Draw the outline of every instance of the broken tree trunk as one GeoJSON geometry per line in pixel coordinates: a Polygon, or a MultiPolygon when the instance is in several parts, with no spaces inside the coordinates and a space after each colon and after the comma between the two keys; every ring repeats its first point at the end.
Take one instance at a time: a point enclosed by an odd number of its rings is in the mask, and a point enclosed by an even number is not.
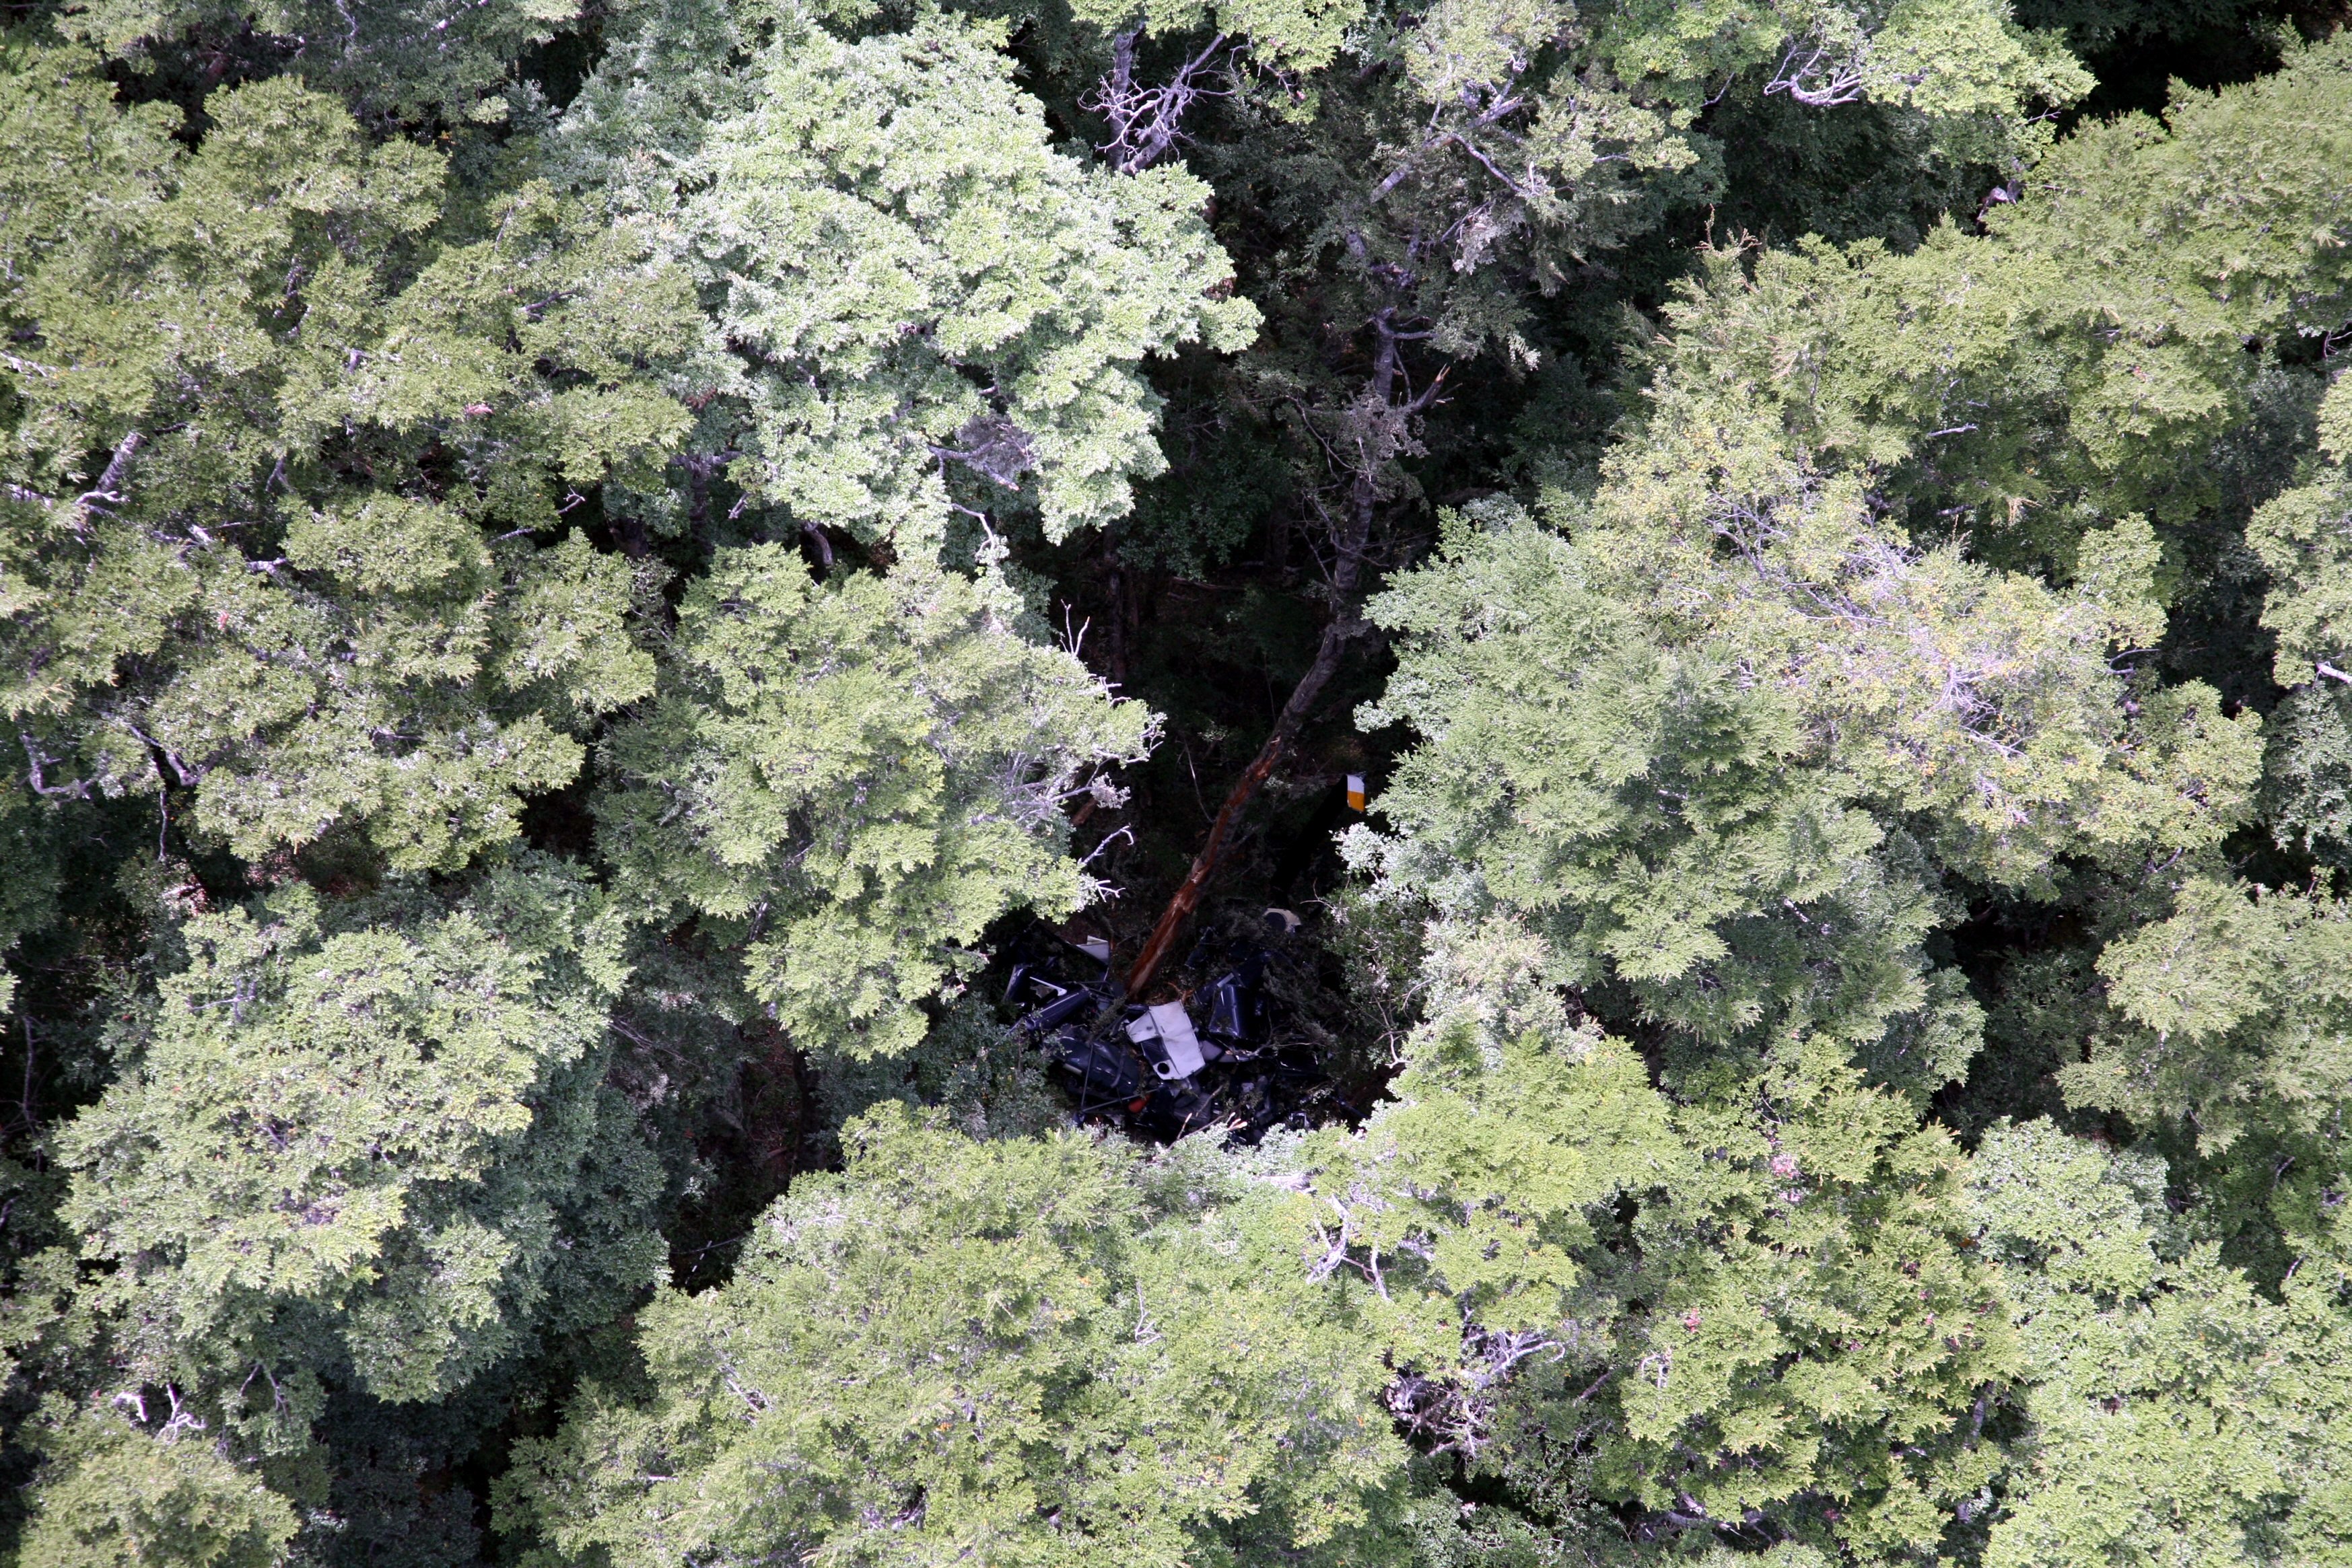
{"type": "Polygon", "coordinates": [[[1124,990],[1132,998],[1147,991],[1198,905],[1224,853],[1240,814],[1265,783],[1340,663],[1346,643],[1363,629],[1354,601],[1363,557],[1379,499],[1381,470],[1403,444],[1408,421],[1429,404],[1444,383],[1443,371],[1417,396],[1400,405],[1391,402],[1395,385],[1402,373],[1401,342],[1423,334],[1399,332],[1393,308],[1383,310],[1371,321],[1378,343],[1372,374],[1362,399],[1375,415],[1360,425],[1358,439],[1347,526],[1331,577],[1333,612],[1323,631],[1314,660],[1293,690],[1257,754],[1229,792],[1187,874],[1166,906],[1128,974],[1124,990]]]}
{"type": "Polygon", "coordinates": [[[1325,627],[1316,658],[1288,698],[1266,740],[1225,799],[1188,873],[1165,908],[1127,977],[1126,989],[1130,998],[1141,995],[1150,984],[1196,907],[1222,856],[1237,817],[1263,784],[1339,664],[1344,643],[1360,623],[1344,611],[1325,627]]]}

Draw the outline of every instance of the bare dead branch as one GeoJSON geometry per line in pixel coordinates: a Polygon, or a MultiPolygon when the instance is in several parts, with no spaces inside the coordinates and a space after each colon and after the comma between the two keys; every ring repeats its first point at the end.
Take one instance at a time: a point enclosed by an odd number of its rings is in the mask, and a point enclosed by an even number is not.
{"type": "Polygon", "coordinates": [[[1112,70],[1080,99],[1081,106],[1106,117],[1113,133],[1098,149],[1119,173],[1139,173],[1167,154],[1181,138],[1182,118],[1199,99],[1226,96],[1202,80],[1228,43],[1228,35],[1220,32],[1197,54],[1184,62],[1168,82],[1154,88],[1139,88],[1134,80],[1135,46],[1141,30],[1138,26],[1121,31],[1114,37],[1112,70]]]}
{"type": "Polygon", "coordinates": [[[89,515],[94,512],[104,514],[109,507],[120,505],[125,497],[121,487],[126,476],[131,461],[146,439],[144,433],[134,430],[126,434],[117,445],[95,486],[81,494],[75,501],[76,512],[70,525],[78,531],[86,525],[89,515]]]}

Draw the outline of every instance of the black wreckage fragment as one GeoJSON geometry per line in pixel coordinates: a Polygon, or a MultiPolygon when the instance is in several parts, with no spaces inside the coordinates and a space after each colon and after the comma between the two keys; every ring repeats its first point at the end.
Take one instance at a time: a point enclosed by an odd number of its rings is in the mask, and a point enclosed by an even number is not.
{"type": "Polygon", "coordinates": [[[1107,943],[1075,942],[1040,926],[1031,933],[1009,977],[1004,1000],[1021,1012],[1013,1031],[1045,1053],[1075,1103],[1075,1121],[1114,1124],[1163,1142],[1216,1126],[1243,1142],[1254,1142],[1276,1124],[1307,1125],[1322,1119],[1329,1082],[1307,1041],[1285,1038],[1265,981],[1299,923],[1287,910],[1267,910],[1259,929],[1231,939],[1205,937],[1179,972],[1198,980],[1172,999],[1151,1004],[1129,1000],[1112,973],[1107,943]]]}

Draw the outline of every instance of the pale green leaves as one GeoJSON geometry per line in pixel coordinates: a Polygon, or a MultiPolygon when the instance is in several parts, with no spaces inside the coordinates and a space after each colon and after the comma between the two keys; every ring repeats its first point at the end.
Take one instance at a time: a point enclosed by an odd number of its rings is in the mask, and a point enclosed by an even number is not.
{"type": "Polygon", "coordinates": [[[2078,544],[2075,574],[2076,590],[2106,611],[2112,642],[2126,650],[2154,647],[2166,630],[2167,617],[2158,587],[2162,566],[2162,546],[2145,518],[2134,515],[2108,528],[2087,531],[2078,544]]]}
{"type": "Polygon", "coordinates": [[[1261,59],[1286,69],[1305,71],[1325,67],[1349,41],[1349,34],[1365,23],[1367,8],[1361,0],[1219,0],[1214,5],[1197,0],[1077,0],[1070,8],[1078,18],[1108,32],[1134,25],[1162,35],[1195,32],[1207,27],[1245,37],[1261,59]]]}
{"type": "Polygon", "coordinates": [[[2161,696],[2144,691],[2137,716],[2107,655],[2114,642],[2161,630],[2147,580],[2156,555],[2145,527],[2127,524],[2095,541],[2094,580],[2065,594],[2024,573],[1989,570],[1951,548],[1922,550],[1871,516],[1852,481],[1823,481],[1758,429],[1726,419],[1698,453],[1632,449],[1612,459],[1596,507],[1607,527],[1590,530],[1592,554],[1646,590],[1675,630],[1752,674],[1752,684],[1792,703],[1806,748],[1845,775],[1855,793],[1917,814],[1937,855],[1987,880],[2014,885],[2041,879],[2069,841],[2097,845],[2150,841],[2212,842],[2241,813],[2257,768],[2254,723],[2224,721],[2211,692],[2186,684],[2161,696]],[[1700,455],[1714,461],[1675,471],[1667,464],[1700,455]]]}
{"type": "MultiPolygon", "coordinates": [[[[40,329],[41,348],[15,369],[34,406],[16,443],[62,464],[112,444],[128,430],[173,422],[242,380],[268,380],[287,349],[272,327],[284,330],[301,300],[285,289],[288,266],[328,268],[329,293],[350,277],[353,256],[382,251],[433,221],[440,194],[441,160],[405,141],[369,148],[341,106],[281,78],[212,96],[206,106],[216,124],[196,154],[181,154],[153,114],[129,115],[114,137],[143,141],[131,156],[101,159],[102,141],[54,177],[102,183],[104,220],[95,225],[70,210],[26,213],[33,234],[55,223],[71,237],[49,250],[10,304],[40,329]]],[[[103,113],[49,85],[58,77],[94,72],[95,61],[75,50],[39,54],[7,83],[14,113],[40,123],[103,113]]],[[[52,190],[86,209],[98,192],[52,190]]],[[[42,162],[68,164],[70,141],[42,162]]],[[[232,441],[231,427],[191,433],[232,441]]]]}
{"type": "Polygon", "coordinates": [[[1156,396],[1140,373],[1143,359],[1192,341],[1236,350],[1255,335],[1255,308],[1226,297],[1232,268],[1200,215],[1208,189],[1172,167],[1123,179],[1054,150],[1040,104],[1015,88],[996,26],[929,15],[907,30],[846,40],[795,13],[756,47],[731,18],[707,8],[682,7],[643,15],[546,144],[551,165],[575,183],[602,188],[651,244],[697,277],[710,322],[693,376],[703,430],[753,506],[783,509],[799,523],[894,539],[900,554],[936,554],[954,507],[1034,507],[1052,538],[1123,515],[1135,481],[1160,472],[1156,396]]]}
{"type": "Polygon", "coordinates": [[[121,788],[152,765],[136,741],[151,734],[185,780],[197,782],[198,818],[248,857],[315,839],[341,820],[360,823],[396,868],[453,868],[484,846],[514,837],[522,792],[560,787],[576,774],[585,752],[564,730],[651,689],[652,660],[630,640],[626,619],[636,588],[626,562],[597,554],[575,535],[549,549],[485,545],[478,528],[442,508],[378,500],[354,515],[315,514],[289,528],[288,562],[310,568],[307,581],[238,573],[225,561],[206,574],[175,680],[92,745],[121,788]]]}
{"type": "MultiPolygon", "coordinates": [[[[1366,722],[1407,718],[1424,737],[1383,797],[1395,838],[1360,840],[1355,852],[1394,883],[1466,913],[1496,905],[1533,917],[1581,985],[1626,987],[1643,1012],[1710,1041],[1758,1029],[1829,1031],[1863,1046],[1931,1001],[1916,946],[1943,915],[1927,851],[1997,876],[2032,877],[2063,849],[2187,820],[2182,831],[2212,834],[2199,773],[2181,779],[2132,741],[2121,683],[2106,666],[2107,616],[2088,606],[2068,615],[2033,583],[1903,548],[1831,499],[1721,497],[1720,524],[1685,548],[1653,521],[1640,486],[1622,481],[1603,495],[1627,519],[1571,542],[1516,518],[1484,532],[1456,529],[1441,561],[1402,580],[1374,612],[1406,637],[1397,675],[1366,722]]],[[[2222,753],[2226,805],[2252,780],[2251,745],[2222,753]]],[[[2158,734],[2213,720],[2197,706],[2158,734]]]]}
{"type": "Polygon", "coordinates": [[[224,1458],[200,1428],[174,1430],[159,1438],[133,1427],[118,1413],[92,1414],[71,1423],[57,1446],[56,1467],[35,1493],[35,1512],[16,1557],[23,1568],[121,1568],[168,1563],[173,1568],[276,1568],[297,1530],[296,1512],[252,1471],[224,1458]]]}
{"type": "Polygon", "coordinates": [[[2121,1156],[2063,1133],[2045,1119],[2013,1126],[2004,1124],[1989,1133],[1969,1165],[1967,1199],[1983,1231],[1983,1256],[2004,1268],[2010,1301],[2029,1315],[2053,1292],[2077,1291],[2105,1304],[2138,1296],[2152,1286],[2158,1267],[2154,1252],[2168,1174],[2161,1159],[2148,1155],[2121,1156]]]}
{"type": "Polygon", "coordinates": [[[2352,685],[2352,380],[2338,376],[2320,409],[2320,446],[2327,460],[2310,482],[2286,490],[2259,509],[2249,525],[2246,537],[2272,575],[2262,623],[2279,634],[2275,668],[2278,684],[2294,688],[2320,679],[2352,685]]]}
{"type": "Polygon", "coordinates": [[[597,804],[606,850],[628,887],[655,905],[720,920],[742,940],[752,988],[807,1045],[870,1056],[909,1047],[928,1027],[919,1005],[965,966],[965,950],[1001,913],[1024,906],[1055,915],[1077,907],[1091,888],[1062,850],[1068,833],[1061,802],[1106,762],[1140,756],[1150,722],[1140,705],[1116,702],[1072,655],[1030,644],[1014,632],[1001,587],[910,561],[884,578],[857,575],[819,588],[791,549],[763,546],[725,551],[682,603],[669,684],[640,718],[616,733],[605,754],[612,788],[597,804]]]}
{"type": "Polygon", "coordinates": [[[283,51],[289,68],[321,88],[341,92],[373,120],[412,120],[436,116],[446,121],[503,121],[509,108],[505,88],[515,56],[580,19],[582,9],[573,0],[412,0],[356,5],[317,0],[93,0],[63,15],[61,26],[70,35],[142,68],[152,47],[200,38],[225,57],[242,49],[268,59],[283,51]]]}
{"type": "Polygon", "coordinates": [[[1396,837],[1358,841],[1360,862],[1452,912],[1500,906],[1532,917],[1604,1009],[1627,1006],[1707,1041],[1767,1028],[1827,1033],[1872,1048],[1896,1019],[1934,1050],[1898,1071],[1899,1044],[1875,1068],[1927,1088],[1965,1061],[1970,1008],[1951,988],[1930,986],[1917,944],[1950,914],[1937,890],[1944,873],[2045,894],[2063,856],[2210,847],[2244,818],[2259,771],[2258,721],[2194,682],[2168,686],[2116,669],[2114,649],[2151,644],[2163,632],[2155,532],[2137,517],[2079,536],[2071,590],[1910,541],[1871,506],[1864,483],[1905,461],[1915,440],[1890,390],[1845,355],[1845,335],[1906,313],[1835,256],[1766,257],[1752,286],[1725,269],[1667,348],[1648,429],[1612,452],[1591,502],[1558,501],[1562,538],[1503,508],[1451,528],[1440,560],[1400,580],[1373,612],[1403,638],[1399,669],[1366,723],[1411,722],[1425,743],[1402,765],[1383,804],[1396,837]],[[1817,395],[1832,371],[1872,390],[1851,406],[1817,395]],[[1778,382],[1802,390],[1780,408],[1778,382]]]}
{"type": "Polygon", "coordinates": [[[441,158],[404,140],[370,145],[340,104],[280,78],[211,96],[202,147],[185,154],[150,111],[121,112],[92,92],[95,62],[77,51],[32,51],[5,83],[9,137],[43,151],[1,175],[22,242],[5,306],[25,351],[8,361],[18,398],[0,551],[6,715],[30,726],[51,789],[194,787],[197,821],[248,859],[357,826],[397,868],[449,870],[515,833],[520,795],[569,780],[584,755],[568,732],[651,688],[651,659],[630,643],[627,616],[649,582],[561,530],[585,487],[616,473],[647,482],[688,418],[642,371],[675,346],[686,294],[639,252],[540,186],[485,193],[445,214],[441,158]],[[542,550],[517,539],[537,531],[561,541],[542,550]]]}
{"type": "Polygon", "coordinates": [[[804,1177],[768,1214],[732,1282],[696,1298],[667,1293],[640,1319],[653,1395],[641,1409],[591,1389],[557,1440],[529,1446],[509,1491],[568,1557],[601,1552],[620,1567],[796,1554],[827,1563],[910,1564],[965,1559],[1066,1568],[1234,1563],[1235,1535],[1364,1563],[1367,1495],[1391,1480],[1403,1457],[1375,1396],[1385,1373],[1346,1299],[1310,1287],[1253,1187],[1180,1152],[1160,1171],[1120,1145],[1066,1133],[1041,1140],[974,1143],[888,1107],[849,1129],[846,1174],[804,1177]]]}
{"type": "Polygon", "coordinates": [[[1432,1021],[1414,1034],[1390,1100],[1357,1134],[1323,1133],[1298,1151],[1309,1172],[1295,1210],[1325,1253],[1320,1271],[1345,1267],[1377,1282],[1398,1352],[1433,1372],[1452,1368],[1463,1328],[1547,1331],[1568,1312],[1594,1235],[1586,1210],[1621,1193],[1663,1183],[1688,1156],[1671,1135],[1665,1101],[1652,1089],[1643,1064],[1622,1041],[1568,1022],[1543,971],[1542,944],[1498,918],[1475,927],[1438,927],[1432,967],[1437,984],[1432,1021]]]}
{"type": "Polygon", "coordinates": [[[2161,1259],[2164,1168],[2149,1156],[2115,1156],[2037,1123],[1993,1129],[1972,1165],[1969,1197],[1984,1228],[1984,1251],[2002,1265],[2023,1357],[2021,1401],[2028,1418],[1983,1562],[1994,1568],[2184,1562],[2213,1564],[2336,1561],[2346,1539],[2340,1486],[2351,1400],[2340,1369],[2346,1352],[2339,1258],[2323,1247],[2308,1279],[2289,1283],[2284,1306],[2264,1299],[2204,1247],[2174,1262],[2161,1259]]]}
{"type": "Polygon", "coordinates": [[[1722,256],[1692,298],[1671,312],[1678,331],[1660,350],[1647,438],[1634,451],[1665,476],[1711,461],[1720,430],[1762,424],[1786,432],[1790,459],[1833,473],[1858,472],[1916,528],[1968,524],[1985,559],[2068,564],[2083,529],[2139,511],[2158,524],[2183,519],[2210,498],[2200,465],[2210,443],[2240,414],[2264,357],[2245,350],[2326,329],[2352,309],[2352,233],[2346,230],[2352,77],[2340,39],[2293,56],[2275,78],[2211,95],[2183,92],[2162,127],[2142,117],[2084,126],[2036,166],[2015,200],[1992,206],[1980,236],[1944,227],[1907,256],[1864,244],[1841,253],[1817,244],[1757,257],[1750,275],[1722,256]]]}
{"type": "Polygon", "coordinates": [[[1173,168],[1121,179],[1052,150],[1041,108],[1014,86],[990,27],[932,17],[906,31],[847,43],[809,25],[791,26],[744,69],[756,92],[750,110],[712,126],[686,175],[675,245],[703,280],[719,335],[740,363],[722,386],[740,421],[734,476],[756,497],[804,521],[899,538],[901,552],[935,550],[950,499],[968,492],[983,507],[1018,492],[1037,507],[1049,538],[1110,520],[1129,508],[1131,481],[1157,473],[1163,461],[1151,434],[1158,400],[1139,373],[1142,359],[1192,340],[1231,350],[1250,340],[1257,312],[1244,301],[1217,298],[1230,267],[1199,215],[1207,188],[1173,168]]]}
{"type": "Polygon", "coordinates": [[[1327,1132],[1301,1141],[1295,1223],[1313,1233],[1317,1271],[1346,1285],[1406,1376],[1391,1399],[1423,1432],[1557,1502],[1565,1494],[1711,1520],[1740,1519],[1867,1554],[1934,1543],[1951,1506],[1982,1481],[1990,1457],[1974,1454],[1963,1414],[1986,1381],[2007,1376],[2014,1358],[1991,1279],[1969,1255],[1956,1203],[1961,1162],[1940,1132],[1917,1130],[1906,1099],[1863,1087],[1834,1040],[1780,1051],[1760,1075],[1733,1068],[1700,1075],[1680,1105],[1653,1087],[1646,1066],[1626,1043],[1566,1018],[1539,940],[1500,919],[1439,928],[1432,971],[1433,1019],[1413,1036],[1391,1100],[1354,1133],[1327,1132]],[[1549,1445],[1571,1430],[1591,1457],[1564,1469],[1549,1445]]]}
{"type": "MultiPolygon", "coordinates": [[[[185,931],[193,960],[169,979],[134,1070],[61,1133],[59,1155],[77,1175],[65,1209],[89,1257],[115,1267],[100,1296],[133,1319],[163,1320],[160,1339],[126,1328],[131,1380],[199,1386],[223,1365],[261,1368],[299,1387],[315,1367],[342,1364],[370,1390],[396,1400],[439,1397],[512,1345],[542,1293],[564,1204],[597,1133],[604,1009],[625,978],[619,920],[559,863],[533,862],[494,873],[454,907],[417,894],[389,894],[327,925],[307,891],[284,895],[257,920],[242,912],[196,917],[185,931]]],[[[653,1261],[641,1251],[628,1268],[644,1280],[653,1261]]]]}
{"type": "Polygon", "coordinates": [[[2105,948],[2097,966],[2108,983],[2108,1001],[2129,1024],[2095,1040],[2088,1061],[2066,1064],[2060,1074],[2072,1101],[2126,1112],[2145,1121],[2171,1116],[2192,1121],[2204,1149],[2222,1150],[2249,1131],[2307,1131],[2338,1113],[2352,1079],[2352,921],[2338,900],[2261,890],[2200,876],[2181,887],[2172,917],[2142,927],[2105,948]]]}
{"type": "Polygon", "coordinates": [[[1654,78],[1662,94],[1694,106],[1722,78],[1761,68],[1767,92],[1786,93],[1817,109],[1866,100],[1911,106],[1934,115],[2021,114],[2036,102],[2068,103],[2090,89],[2090,78],[2055,37],[2030,32],[2015,24],[2008,6],[1979,0],[1897,0],[1892,5],[1772,5],[1712,0],[1691,7],[1643,3],[1627,6],[1600,36],[1597,51],[1628,82],[1654,78]]]}
{"type": "Polygon", "coordinates": [[[1686,1496],[1718,1520],[1766,1510],[1797,1534],[1869,1556],[1932,1548],[1953,1505],[1980,1483],[1988,1459],[1975,1452],[1966,1412],[1986,1382],[2009,1376],[2015,1353],[1986,1270],[1969,1255],[1956,1203],[1962,1167],[1940,1129],[1917,1130],[1906,1100],[1864,1088],[1827,1041],[1795,1052],[1747,1085],[1754,1100],[1725,1093],[1679,1110],[1675,1128],[1689,1151],[1682,1174],[1642,1205],[1624,1259],[1602,1261],[1618,1369],[1609,1385],[1623,1425],[1603,1440],[1601,1482],[1662,1509],[1686,1496]]]}

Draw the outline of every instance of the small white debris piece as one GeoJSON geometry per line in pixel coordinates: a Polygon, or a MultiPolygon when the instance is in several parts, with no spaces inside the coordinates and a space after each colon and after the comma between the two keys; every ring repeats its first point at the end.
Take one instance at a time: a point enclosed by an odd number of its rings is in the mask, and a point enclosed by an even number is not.
{"type": "Polygon", "coordinates": [[[1362,776],[1350,774],[1346,777],[1346,802],[1350,810],[1360,812],[1366,810],[1367,794],[1365,780],[1362,776]]]}
{"type": "Polygon", "coordinates": [[[1205,1058],[1187,1011],[1180,1001],[1151,1006],[1144,1016],[1131,1021],[1127,1028],[1130,1040],[1140,1045],[1156,1039],[1160,1041],[1160,1059],[1153,1063],[1155,1071],[1162,1079],[1174,1080],[1192,1076],[1205,1064],[1205,1058]]]}
{"type": "Polygon", "coordinates": [[[1099,962],[1108,964],[1111,956],[1111,946],[1106,938],[1096,936],[1081,938],[1077,943],[1078,947],[1099,962]]]}

